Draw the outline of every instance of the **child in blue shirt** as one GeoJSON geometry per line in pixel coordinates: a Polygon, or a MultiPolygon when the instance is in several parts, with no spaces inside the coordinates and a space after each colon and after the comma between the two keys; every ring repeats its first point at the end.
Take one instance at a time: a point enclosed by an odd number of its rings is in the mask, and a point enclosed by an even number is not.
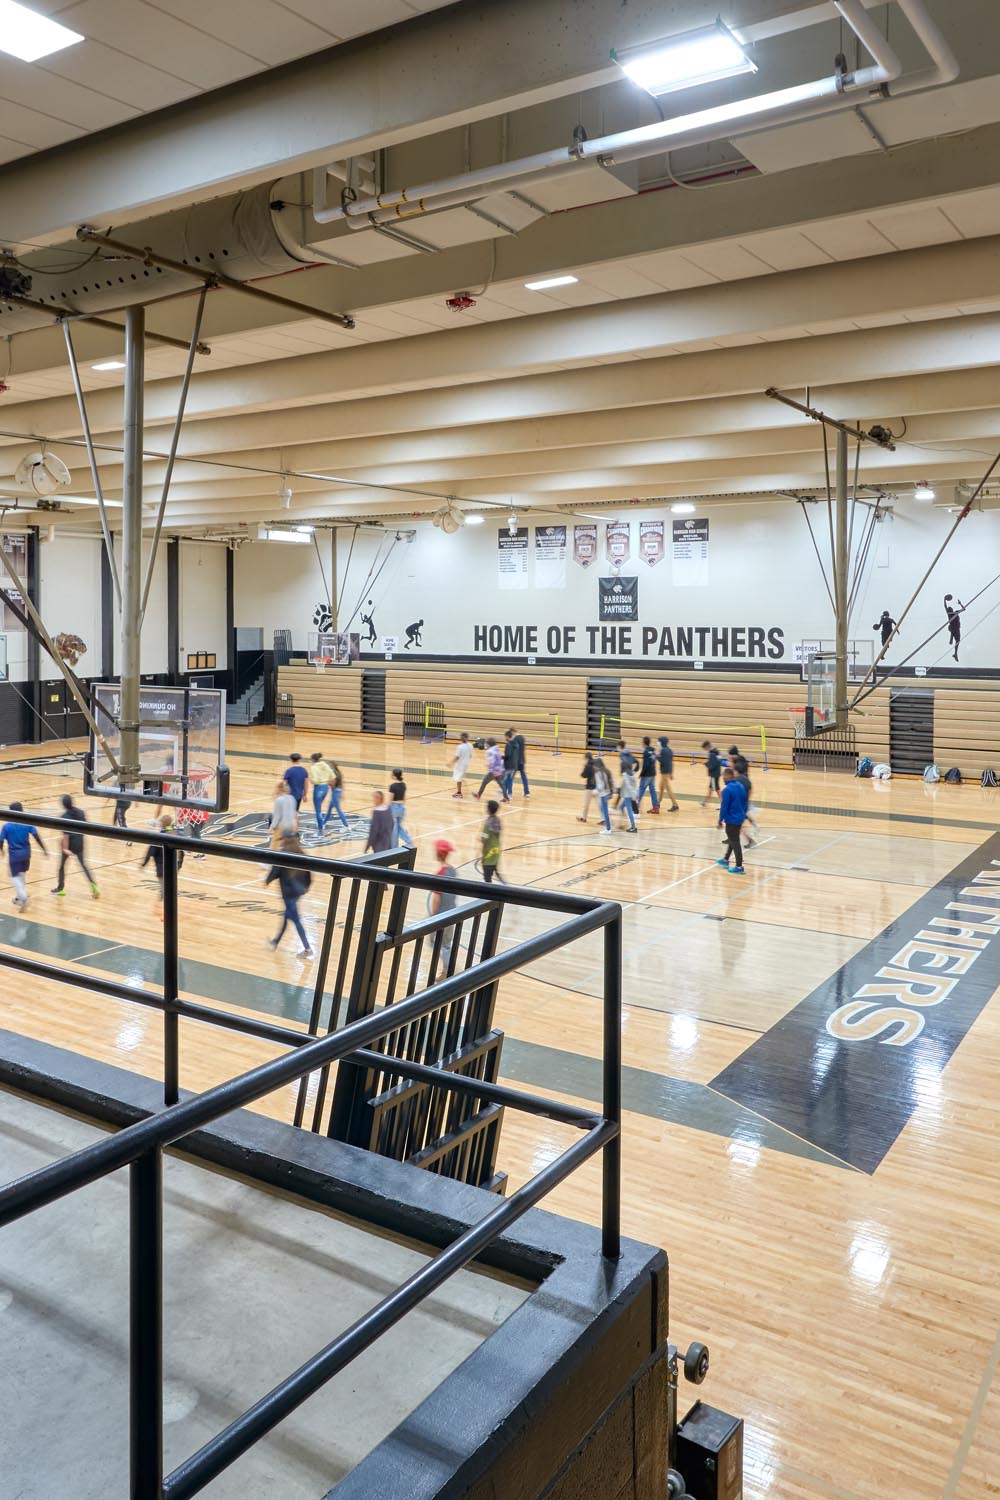
{"type": "MultiPolygon", "coordinates": [[[[15,892],[14,903],[20,910],[25,910],[29,900],[26,888],[26,876],[31,861],[31,840],[33,839],[47,856],[48,852],[34,826],[17,823],[5,823],[0,831],[0,850],[6,845],[9,857],[11,877],[15,892]]],[[[10,806],[11,811],[20,812],[24,810],[21,802],[12,802],[10,806]]]]}
{"type": "Polygon", "coordinates": [[[301,755],[293,752],[289,757],[289,764],[283,774],[283,779],[287,785],[289,793],[295,800],[297,811],[301,806],[308,780],[308,772],[301,764],[301,755]]]}
{"type": "Polygon", "coordinates": [[[725,767],[719,819],[719,826],[723,827],[726,835],[725,855],[716,862],[729,871],[730,854],[735,859],[735,866],[728,872],[739,875],[744,874],[741,834],[742,825],[746,821],[748,801],[745,786],[741,783],[732,767],[725,767]]]}

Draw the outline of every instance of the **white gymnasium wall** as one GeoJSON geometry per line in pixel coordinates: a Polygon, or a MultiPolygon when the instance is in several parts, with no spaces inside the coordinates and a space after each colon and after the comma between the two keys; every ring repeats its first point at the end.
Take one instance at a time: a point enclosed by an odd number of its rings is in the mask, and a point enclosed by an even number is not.
{"type": "MultiPolygon", "coordinates": [[[[505,515],[450,536],[425,523],[416,524],[411,542],[398,542],[376,581],[363,587],[367,575],[386,559],[392,537],[360,533],[345,583],[346,546],[340,548],[341,629],[362,587],[376,626],[378,652],[383,636],[399,637],[398,657],[421,654],[402,645],[406,625],[423,618],[423,653],[444,656],[538,655],[538,659],[582,659],[608,662],[671,659],[759,660],[764,666],[794,660],[797,641],[833,637],[832,611],[799,505],[774,501],[757,504],[708,504],[695,513],[711,521],[706,585],[679,587],[673,580],[670,511],[610,512],[598,524],[598,559],[587,569],[572,561],[573,518],[569,518],[569,554],[564,588],[538,588],[533,554],[534,526],[529,537],[527,588],[501,589],[498,583],[498,529],[506,533],[505,515]],[[615,574],[605,557],[606,524],[619,519],[631,522],[631,557],[620,574],[639,577],[639,621],[604,635],[599,625],[598,578],[615,574]],[[666,556],[653,567],[637,558],[639,519],[665,521],[666,556]],[[498,641],[497,627],[524,627],[524,634],[498,641]],[[762,648],[750,654],[749,630],[764,631],[762,648]],[[694,633],[687,653],[678,646],[678,626],[694,633]]],[[[873,623],[885,607],[897,618],[955,518],[946,511],[906,499],[896,503],[895,515],[878,526],[863,576],[851,636],[876,640],[873,623]]],[[[942,598],[947,591],[967,602],[1000,568],[1000,512],[973,513],[963,522],[889,654],[889,663],[909,653],[945,619],[942,598]]],[[[1000,635],[988,613],[1000,600],[1000,583],[964,616],[960,665],[1000,669],[1000,635]]],[[[950,664],[944,631],[916,657],[917,665],[950,664]]],[[[821,550],[829,548],[826,506],[815,505],[809,511],[821,550]]],[[[859,506],[856,533],[863,522],[859,506]]]]}
{"type": "Polygon", "coordinates": [[[218,543],[182,542],[180,546],[179,591],[179,660],[176,671],[185,672],[188,654],[203,651],[216,653],[218,670],[227,668],[226,609],[226,546],[218,543]]]}
{"type": "MultiPolygon", "coordinates": [[[[315,546],[253,541],[240,545],[235,558],[235,623],[237,627],[258,627],[263,629],[265,650],[272,648],[274,629],[291,629],[294,650],[305,653],[310,632],[315,631],[314,615],[318,606],[326,604],[327,595],[315,546]]],[[[323,564],[329,579],[330,534],[320,534],[319,545],[323,552],[323,564]]]]}
{"type": "MultiPolygon", "coordinates": [[[[57,532],[54,540],[48,541],[43,529],[40,544],[40,598],[42,618],[50,635],[65,633],[77,635],[85,641],[88,649],[74,669],[82,677],[98,677],[101,671],[101,542],[99,538],[88,536],[68,536],[57,532]]],[[[42,678],[58,676],[58,669],[43,650],[41,657],[42,678]]],[[[26,653],[26,636],[21,638],[26,653]]]]}

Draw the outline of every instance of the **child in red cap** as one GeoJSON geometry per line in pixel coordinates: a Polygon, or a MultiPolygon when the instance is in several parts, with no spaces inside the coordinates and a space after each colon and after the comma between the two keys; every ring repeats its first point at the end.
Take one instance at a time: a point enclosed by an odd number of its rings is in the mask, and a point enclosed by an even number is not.
{"type": "MultiPolygon", "coordinates": [[[[457,879],[457,871],[449,862],[449,855],[455,851],[455,846],[445,838],[440,838],[435,841],[434,848],[438,863],[435,873],[437,877],[457,879]]],[[[453,894],[437,891],[428,892],[428,911],[431,916],[455,909],[457,897],[453,894]]],[[[448,973],[455,931],[454,926],[443,929],[440,953],[443,973],[448,973]]]]}

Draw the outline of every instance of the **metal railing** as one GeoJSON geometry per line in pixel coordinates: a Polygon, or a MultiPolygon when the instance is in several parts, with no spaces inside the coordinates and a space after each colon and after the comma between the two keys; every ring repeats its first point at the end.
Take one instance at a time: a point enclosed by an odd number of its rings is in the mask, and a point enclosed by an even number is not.
{"type": "MultiPolygon", "coordinates": [[[[164,891],[163,985],[159,994],[7,952],[0,953],[0,966],[162,1010],[164,1023],[164,1110],[0,1189],[0,1228],[128,1165],[130,1174],[129,1279],[130,1500],[184,1500],[200,1491],[445,1281],[484,1252],[527,1211],[595,1154],[603,1154],[601,1229],[603,1255],[612,1260],[620,1255],[621,998],[622,912],[617,904],[530,889],[432,877],[389,865],[267,852],[269,864],[380,886],[392,892],[435,891],[553,913],[568,919],[508,949],[430,983],[428,987],[320,1037],[182,1000],[178,995],[177,856],[192,845],[181,836],[87,824],[88,836],[162,846],[164,891]],[[226,1115],[344,1059],[411,1079],[581,1129],[584,1136],[520,1187],[169,1474],[163,1475],[163,1151],[226,1115]],[[589,934],[604,934],[603,1095],[600,1113],[428,1065],[387,1056],[371,1047],[391,1033],[589,934]],[[178,1104],[178,1022],[183,1016],[288,1045],[289,1053],[178,1104]]],[[[203,850],[234,861],[260,863],[262,850],[222,847],[202,840],[203,850]]],[[[8,819],[66,833],[66,821],[48,816],[0,811],[8,819]]]]}

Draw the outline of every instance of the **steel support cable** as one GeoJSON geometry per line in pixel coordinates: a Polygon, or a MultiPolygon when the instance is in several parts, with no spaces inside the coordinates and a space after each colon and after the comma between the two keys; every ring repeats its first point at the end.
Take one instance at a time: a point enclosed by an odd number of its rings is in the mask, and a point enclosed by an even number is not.
{"type": "Polygon", "coordinates": [[[871,545],[878,522],[880,513],[878,502],[866,519],[865,526],[861,535],[855,566],[854,576],[849,593],[848,606],[849,615],[853,612],[856,606],[871,545]]]}
{"type": "MultiPolygon", "coordinates": [[[[833,499],[826,426],[824,422],[821,428],[822,432],[826,490],[827,513],[831,556],[831,570],[836,578],[837,560],[834,529],[833,499]]],[[[834,609],[836,614],[836,605],[834,609]]]]}
{"type": "Polygon", "coordinates": [[[806,509],[806,502],[799,499],[802,514],[806,522],[828,596],[832,608],[835,608],[834,601],[826,571],[815,536],[810,518],[806,509]]]}
{"type": "Polygon", "coordinates": [[[391,557],[399,541],[398,533],[393,539],[388,551],[378,570],[372,578],[370,572],[355,608],[342,630],[347,630],[358,613],[365,594],[371,588],[373,589],[378,579],[391,557]]]}
{"type": "Polygon", "coordinates": [[[114,590],[120,609],[122,605],[121,583],[112,541],[96,454],[70,326],[67,321],[62,321],[62,326],[83,434],[83,441],[87,451],[103,534],[113,580],[114,590]]]}
{"type": "Polygon", "coordinates": [[[848,707],[852,709],[869,694],[864,692],[866,683],[874,676],[880,663],[903,622],[915,603],[919,595],[962,521],[966,518],[975,502],[1000,462],[1000,452],[998,452],[970,498],[963,507],[910,598],[893,631],[866,672],[858,690],[848,707]]]}
{"type": "Polygon", "coordinates": [[[852,554],[856,507],[858,502],[858,484],[860,460],[861,444],[860,438],[856,444],[855,462],[850,515],[847,554],[849,559],[852,554]]]}

